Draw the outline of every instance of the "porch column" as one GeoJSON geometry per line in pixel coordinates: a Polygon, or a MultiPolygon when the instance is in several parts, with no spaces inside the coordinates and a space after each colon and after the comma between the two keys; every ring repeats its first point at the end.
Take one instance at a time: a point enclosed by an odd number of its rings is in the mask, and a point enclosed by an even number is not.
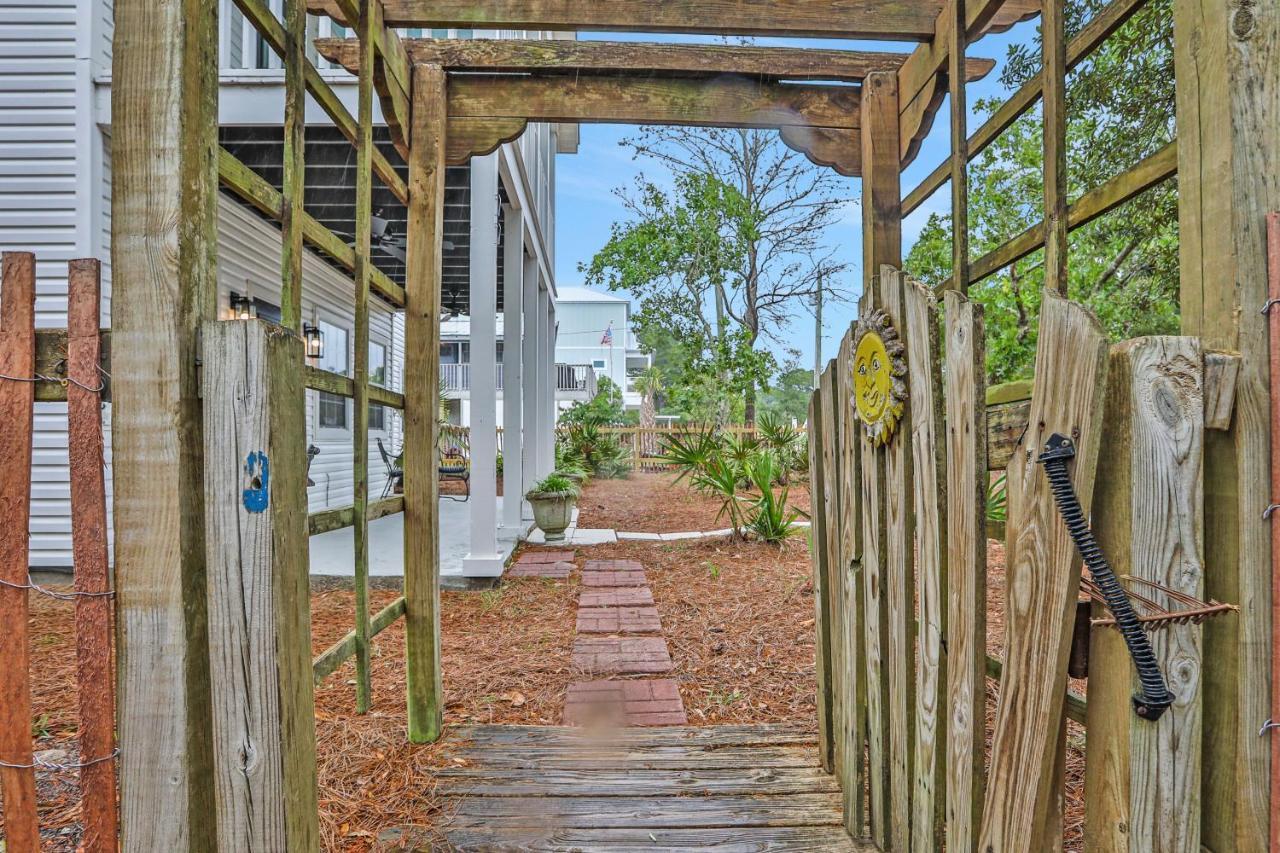
{"type": "Polygon", "coordinates": [[[496,276],[497,266],[498,178],[496,153],[473,159],[471,173],[470,288],[471,408],[470,415],[470,550],[463,561],[463,575],[470,577],[495,577],[501,574],[504,565],[497,544],[496,479],[496,276]]]}
{"type": "MultiPolygon", "coordinates": [[[[536,258],[526,257],[523,284],[523,335],[520,342],[524,369],[521,376],[522,388],[521,398],[523,437],[523,453],[520,461],[523,475],[522,496],[538,479],[538,460],[542,429],[538,413],[540,362],[538,357],[539,349],[539,328],[538,315],[540,286],[538,265],[536,258]]],[[[522,515],[524,519],[532,520],[532,509],[522,499],[522,515]]]]}
{"type": "Polygon", "coordinates": [[[539,373],[538,422],[540,426],[538,449],[538,477],[544,477],[554,469],[554,429],[555,423],[554,400],[556,383],[550,307],[551,303],[549,289],[540,289],[539,294],[538,327],[539,349],[537,362],[539,373]]]}
{"type": "Polygon", "coordinates": [[[503,458],[504,462],[502,528],[507,535],[516,536],[522,532],[523,470],[524,446],[522,432],[523,410],[523,317],[524,275],[523,216],[521,210],[509,205],[503,208],[505,241],[504,265],[503,394],[503,458]]]}

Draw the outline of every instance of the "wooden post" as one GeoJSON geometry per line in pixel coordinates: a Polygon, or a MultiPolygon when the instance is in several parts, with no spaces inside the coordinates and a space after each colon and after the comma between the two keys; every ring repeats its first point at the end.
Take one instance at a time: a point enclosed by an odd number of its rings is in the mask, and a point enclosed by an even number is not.
{"type": "Polygon", "coordinates": [[[216,313],[218,14],[212,7],[150,0],[116,0],[112,92],[113,473],[122,846],[130,850],[205,851],[215,848],[206,602],[202,421],[197,374],[199,324],[216,313]]]}
{"type": "Polygon", "coordinates": [[[302,339],[286,329],[255,320],[204,323],[202,385],[205,421],[209,638],[212,679],[214,755],[219,849],[240,851],[319,850],[309,603],[303,362],[302,339]]]}
{"type": "MultiPolygon", "coordinates": [[[[1192,338],[1152,337],[1128,341],[1111,349],[1107,407],[1107,467],[1098,480],[1094,517],[1094,533],[1112,565],[1139,579],[1158,583],[1196,598],[1203,598],[1203,361],[1199,342],[1192,338]]],[[[1131,701],[1137,681],[1124,639],[1114,627],[1094,627],[1090,644],[1087,719],[1085,846],[1090,850],[1198,851],[1200,846],[1202,627],[1189,624],[1168,626],[1150,635],[1156,660],[1174,698],[1173,706],[1154,724],[1136,717],[1131,701]]],[[[1161,593],[1143,593],[1165,607],[1176,609],[1161,593]]],[[[1095,617],[1105,612],[1095,603],[1095,617]]]]}
{"type": "Polygon", "coordinates": [[[1270,829],[1269,804],[1270,740],[1280,735],[1257,736],[1263,721],[1277,715],[1270,702],[1272,601],[1270,529],[1259,517],[1270,498],[1270,439],[1267,319],[1258,312],[1267,298],[1265,217],[1280,206],[1280,94],[1280,17],[1273,3],[1236,3],[1225,0],[1174,0],[1182,334],[1200,337],[1203,348],[1240,353],[1235,414],[1229,431],[1209,430],[1205,437],[1205,593],[1214,599],[1241,604],[1241,613],[1210,619],[1204,629],[1205,681],[1201,841],[1208,850],[1262,850],[1270,829]]]}
{"type": "Polygon", "coordinates": [[[307,18],[306,0],[285,0],[285,36],[283,57],[285,80],[283,168],[283,187],[281,211],[282,243],[282,284],[280,301],[282,325],[296,332],[301,332],[301,310],[305,172],[305,138],[307,18]]]}
{"type": "Polygon", "coordinates": [[[40,842],[37,819],[31,724],[30,657],[28,630],[28,536],[30,501],[34,392],[35,348],[35,258],[31,253],[4,252],[0,269],[0,376],[0,424],[0,457],[4,466],[0,478],[0,574],[0,648],[0,761],[9,766],[0,765],[0,792],[3,796],[3,826],[8,844],[16,850],[39,850],[40,842]]]}
{"type": "Polygon", "coordinates": [[[967,37],[966,0],[949,0],[948,7],[949,14],[948,79],[949,83],[951,148],[950,177],[952,208],[952,277],[948,286],[967,294],[969,285],[968,196],[967,171],[969,152],[967,130],[967,99],[965,70],[967,37]]]}
{"type": "Polygon", "coordinates": [[[86,853],[108,853],[117,849],[117,790],[115,764],[115,702],[112,667],[111,612],[101,395],[104,378],[100,370],[100,262],[95,259],[70,261],[68,283],[68,443],[74,574],[77,597],[75,607],[79,709],[80,762],[87,764],[80,771],[84,832],[81,843],[86,853]]]}
{"type": "Polygon", "coordinates": [[[1042,84],[1044,173],[1045,287],[1063,296],[1067,295],[1068,220],[1067,215],[1066,130],[1066,48],[1064,0],[1042,0],[1042,84]]]}
{"type": "Polygon", "coordinates": [[[362,0],[358,34],[361,54],[361,69],[358,81],[358,120],[355,219],[354,391],[353,400],[353,498],[354,512],[353,539],[355,616],[356,712],[362,714],[370,710],[372,699],[369,640],[368,565],[369,556],[368,483],[369,440],[368,427],[369,292],[372,267],[371,248],[372,158],[374,147],[372,135],[374,89],[375,43],[374,18],[371,0],[362,0]]]}
{"type": "Polygon", "coordinates": [[[405,530],[406,668],[409,740],[416,743],[434,742],[442,731],[442,689],[440,659],[439,585],[439,530],[437,461],[440,307],[445,175],[446,76],[440,66],[420,65],[414,67],[412,123],[410,142],[410,195],[407,257],[405,330],[406,338],[405,427],[405,530]]]}
{"type": "Polygon", "coordinates": [[[944,371],[947,442],[947,559],[948,563],[947,694],[947,849],[956,853],[976,851],[984,788],[986,704],[986,495],[989,476],[987,469],[984,322],[982,306],[953,291],[945,294],[946,366],[944,371]]]}
{"type": "Polygon", "coordinates": [[[811,397],[809,418],[810,428],[810,466],[812,481],[813,508],[811,534],[811,553],[814,575],[815,626],[818,736],[820,758],[824,771],[833,772],[833,748],[832,737],[833,691],[831,665],[831,622],[828,590],[830,570],[827,547],[828,525],[827,439],[831,411],[829,374],[822,373],[818,390],[811,397]]]}
{"type": "Polygon", "coordinates": [[[882,265],[901,266],[901,186],[899,156],[898,85],[896,73],[876,72],[866,76],[862,86],[861,126],[863,203],[863,276],[864,292],[872,290],[879,283],[882,265]]]}

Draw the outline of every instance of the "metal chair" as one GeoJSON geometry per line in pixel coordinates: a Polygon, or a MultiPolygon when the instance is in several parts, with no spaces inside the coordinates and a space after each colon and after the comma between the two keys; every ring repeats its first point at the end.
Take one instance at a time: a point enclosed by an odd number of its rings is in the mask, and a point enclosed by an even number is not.
{"type": "Polygon", "coordinates": [[[385,500],[397,484],[402,482],[403,476],[403,471],[396,459],[385,447],[382,439],[378,437],[376,441],[379,452],[386,468],[387,477],[381,497],[385,500]]]}
{"type": "Polygon", "coordinates": [[[464,482],[465,494],[462,498],[452,495],[442,495],[441,497],[460,502],[469,501],[470,492],[469,432],[463,428],[441,424],[438,442],[439,459],[438,474],[440,480],[456,479],[464,482]]]}

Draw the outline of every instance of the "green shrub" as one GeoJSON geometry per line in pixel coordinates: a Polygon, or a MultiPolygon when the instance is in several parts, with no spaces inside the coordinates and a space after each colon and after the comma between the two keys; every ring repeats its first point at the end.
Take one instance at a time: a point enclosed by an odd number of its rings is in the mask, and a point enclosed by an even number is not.
{"type": "Polygon", "coordinates": [[[576,482],[569,478],[560,474],[553,473],[537,483],[526,493],[526,498],[571,496],[577,498],[580,494],[580,490],[576,482]]]}
{"type": "Polygon", "coordinates": [[[745,527],[759,539],[772,544],[778,544],[795,533],[793,525],[799,518],[798,511],[788,507],[789,489],[784,486],[776,496],[772,490],[779,467],[772,452],[762,452],[748,461],[747,466],[752,484],[760,493],[759,497],[753,500],[747,513],[745,527]]]}
{"type": "Polygon", "coordinates": [[[718,455],[721,448],[720,440],[711,429],[702,429],[696,432],[678,433],[663,437],[659,457],[664,463],[674,466],[677,470],[676,482],[695,476],[702,471],[712,458],[718,455]]]}
{"type": "Polygon", "coordinates": [[[986,516],[988,520],[999,522],[1007,521],[1008,500],[1006,475],[1002,474],[995,480],[988,485],[986,501],[986,516]]]}

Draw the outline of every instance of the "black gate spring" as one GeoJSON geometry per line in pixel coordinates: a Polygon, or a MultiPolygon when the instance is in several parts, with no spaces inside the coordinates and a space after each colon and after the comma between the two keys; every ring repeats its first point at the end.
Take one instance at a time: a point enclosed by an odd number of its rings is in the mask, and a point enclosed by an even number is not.
{"type": "Polygon", "coordinates": [[[1076,454],[1073,442],[1067,437],[1056,433],[1051,436],[1038,460],[1043,465],[1057,506],[1072,539],[1111,611],[1128,647],[1141,683],[1141,692],[1133,697],[1135,711],[1139,717],[1153,721],[1159,719],[1172,703],[1173,699],[1157,663],[1153,649],[1128,596],[1091,531],[1067,470],[1068,463],[1076,454]]]}

